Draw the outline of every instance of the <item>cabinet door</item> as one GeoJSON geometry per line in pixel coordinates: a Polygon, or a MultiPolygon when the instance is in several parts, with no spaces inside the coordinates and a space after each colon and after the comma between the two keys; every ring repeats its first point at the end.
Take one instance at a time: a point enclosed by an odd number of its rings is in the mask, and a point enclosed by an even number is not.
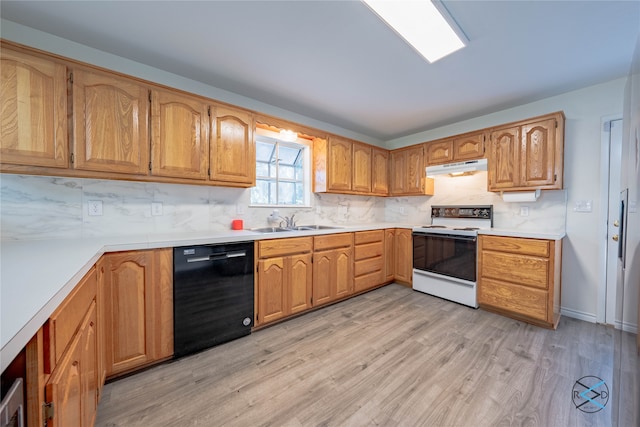
{"type": "Polygon", "coordinates": [[[335,250],[327,250],[329,251],[314,252],[313,273],[313,306],[319,306],[331,302],[333,298],[332,291],[332,287],[334,279],[335,261],[335,250]]]}
{"type": "Polygon", "coordinates": [[[370,146],[363,144],[353,143],[353,149],[352,153],[353,157],[353,164],[351,169],[352,173],[352,190],[355,191],[370,194],[372,187],[372,152],[370,146]]]}
{"type": "Polygon", "coordinates": [[[352,188],[352,175],[351,171],[352,165],[352,143],[342,139],[333,137],[329,140],[328,149],[328,189],[335,191],[341,190],[344,191],[350,191],[352,188]]]}
{"type": "Polygon", "coordinates": [[[98,340],[97,329],[97,318],[96,305],[94,302],[91,307],[85,323],[82,327],[82,333],[80,342],[82,351],[81,358],[81,385],[82,426],[93,426],[94,424],[98,402],[99,379],[98,364],[98,351],[97,344],[98,340]]]}
{"type": "Polygon", "coordinates": [[[485,135],[484,131],[479,133],[464,135],[453,140],[453,160],[456,161],[469,160],[482,158],[484,155],[484,145],[485,135]]]}
{"type": "Polygon", "coordinates": [[[395,276],[395,229],[385,229],[385,238],[384,242],[385,246],[384,253],[384,273],[385,281],[393,281],[395,276]]]}
{"type": "Polygon", "coordinates": [[[105,346],[105,368],[107,376],[121,373],[168,357],[173,353],[172,308],[172,268],[171,249],[161,249],[153,251],[135,251],[109,254],[105,255],[100,269],[103,280],[102,289],[105,324],[104,336],[105,346]]]}
{"type": "Polygon", "coordinates": [[[261,325],[280,319],[286,315],[286,285],[285,257],[279,257],[260,260],[258,264],[258,323],[261,325]]]}
{"type": "Polygon", "coordinates": [[[552,186],[555,182],[555,141],[556,119],[550,119],[532,123],[522,126],[520,174],[521,185],[527,187],[552,186]]]}
{"type": "Polygon", "coordinates": [[[395,279],[406,284],[412,284],[412,272],[413,268],[412,264],[413,260],[412,249],[412,237],[411,230],[405,229],[395,229],[395,279]]]}
{"type": "Polygon", "coordinates": [[[68,167],[67,85],[66,66],[46,58],[21,52],[3,46],[0,50],[0,97],[3,101],[0,116],[0,157],[2,163],[63,168],[68,167]]]}
{"type": "Polygon", "coordinates": [[[489,191],[497,191],[518,186],[519,177],[518,162],[520,145],[519,142],[519,127],[515,127],[498,130],[491,133],[491,148],[489,154],[489,160],[488,187],[489,191]]]}
{"type": "Polygon", "coordinates": [[[413,147],[407,151],[406,164],[406,177],[405,175],[406,183],[405,192],[408,194],[424,194],[424,180],[426,172],[425,172],[423,148],[422,144],[413,147]]]}
{"type": "Polygon", "coordinates": [[[208,107],[202,99],[167,91],[152,91],[152,174],[158,176],[204,180],[207,176],[209,129],[208,107]]]}
{"type": "Polygon", "coordinates": [[[253,119],[249,112],[219,106],[214,109],[215,113],[215,120],[212,120],[210,163],[210,180],[243,184],[247,186],[255,185],[255,142],[253,136],[253,119]]]}
{"type": "Polygon", "coordinates": [[[390,191],[391,195],[400,194],[405,193],[406,182],[405,177],[406,151],[398,150],[390,152],[390,160],[390,191]]]}
{"type": "Polygon", "coordinates": [[[148,122],[149,112],[149,90],[135,81],[96,71],[77,68],[73,70],[73,89],[74,167],[83,170],[146,175],[148,171],[149,153],[148,122]]]}
{"type": "Polygon", "coordinates": [[[443,141],[438,141],[430,142],[425,144],[426,162],[429,165],[433,165],[451,162],[453,159],[453,140],[445,140],[443,141]]]}
{"type": "Polygon", "coordinates": [[[288,257],[288,270],[287,274],[288,300],[287,314],[293,314],[307,310],[312,307],[312,282],[313,278],[312,271],[312,256],[309,252],[308,254],[295,255],[288,257]]]}
{"type": "Polygon", "coordinates": [[[349,296],[353,291],[353,250],[350,248],[343,248],[335,250],[334,262],[335,266],[335,276],[333,289],[334,299],[338,299],[349,296]]]}
{"type": "Polygon", "coordinates": [[[387,150],[374,148],[372,150],[372,193],[380,195],[388,195],[389,191],[389,153],[387,150]]]}

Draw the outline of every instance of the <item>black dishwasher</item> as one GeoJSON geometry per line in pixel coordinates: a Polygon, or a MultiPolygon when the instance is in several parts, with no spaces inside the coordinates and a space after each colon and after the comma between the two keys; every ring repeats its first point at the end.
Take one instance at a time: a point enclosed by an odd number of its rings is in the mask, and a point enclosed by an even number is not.
{"type": "Polygon", "coordinates": [[[178,358],[250,334],[254,316],[254,242],[249,242],[228,244],[206,245],[174,248],[174,357],[178,358]]]}

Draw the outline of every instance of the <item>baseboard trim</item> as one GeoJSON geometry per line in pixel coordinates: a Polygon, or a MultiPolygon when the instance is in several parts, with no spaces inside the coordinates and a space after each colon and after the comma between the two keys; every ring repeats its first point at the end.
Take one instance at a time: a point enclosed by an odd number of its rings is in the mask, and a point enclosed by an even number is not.
{"type": "Polygon", "coordinates": [[[622,331],[631,333],[636,334],[638,333],[638,325],[628,322],[615,321],[615,328],[618,329],[622,329],[622,331]]]}
{"type": "Polygon", "coordinates": [[[561,314],[565,316],[585,321],[592,323],[597,323],[596,319],[596,315],[589,313],[584,312],[563,307],[561,307],[561,314]]]}

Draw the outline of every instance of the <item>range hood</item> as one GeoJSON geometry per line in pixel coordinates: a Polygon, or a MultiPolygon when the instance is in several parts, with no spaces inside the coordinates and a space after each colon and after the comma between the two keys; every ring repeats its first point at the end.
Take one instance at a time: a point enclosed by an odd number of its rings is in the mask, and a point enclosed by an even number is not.
{"type": "Polygon", "coordinates": [[[432,177],[437,175],[450,174],[462,174],[468,172],[483,171],[487,171],[487,158],[473,160],[426,167],[426,177],[432,177]]]}

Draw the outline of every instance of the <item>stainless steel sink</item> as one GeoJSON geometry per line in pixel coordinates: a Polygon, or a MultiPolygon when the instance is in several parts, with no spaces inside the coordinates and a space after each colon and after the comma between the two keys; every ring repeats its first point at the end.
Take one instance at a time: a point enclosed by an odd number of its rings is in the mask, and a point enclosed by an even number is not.
{"type": "Polygon", "coordinates": [[[338,229],[343,227],[334,226],[318,225],[304,225],[302,226],[297,226],[293,229],[298,230],[317,230],[334,229],[338,229]]]}
{"type": "Polygon", "coordinates": [[[261,228],[255,228],[251,230],[254,231],[262,233],[266,233],[285,232],[292,231],[294,230],[290,229],[279,227],[265,227],[261,228]]]}

